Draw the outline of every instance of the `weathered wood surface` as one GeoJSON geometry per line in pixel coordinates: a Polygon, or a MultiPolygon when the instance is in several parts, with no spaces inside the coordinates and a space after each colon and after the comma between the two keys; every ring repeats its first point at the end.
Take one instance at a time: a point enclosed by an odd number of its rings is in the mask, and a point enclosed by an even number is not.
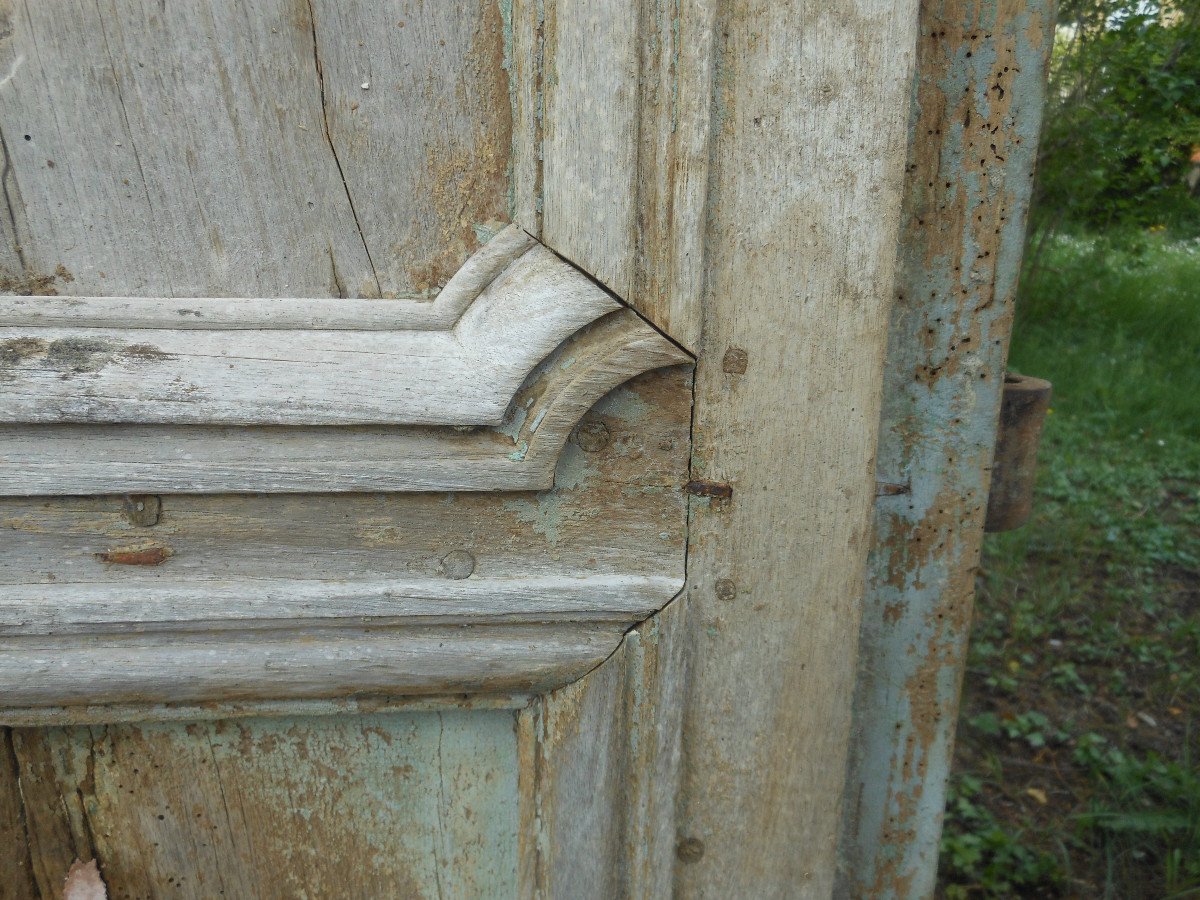
{"type": "Polygon", "coordinates": [[[118,723],[169,722],[182,723],[253,718],[276,718],[349,717],[398,713],[504,709],[517,710],[528,706],[534,698],[530,693],[501,693],[415,696],[363,695],[347,698],[276,700],[208,701],[197,704],[176,703],[164,704],[133,703],[62,707],[34,707],[5,709],[2,723],[9,728],[70,727],[78,725],[106,725],[118,723]]]}
{"type": "Polygon", "coordinates": [[[11,499],[0,502],[0,627],[5,645],[3,688],[27,693],[5,701],[18,706],[59,702],[98,703],[214,700],[225,697],[340,696],[374,693],[533,690],[576,678],[612,652],[625,629],[666,603],[682,585],[690,371],[678,367],[644,375],[613,391],[591,410],[559,458],[555,488],[547,492],[225,496],[162,495],[158,524],[145,528],[131,521],[119,496],[11,499]],[[80,663],[66,671],[51,662],[67,655],[80,663]],[[421,628],[442,628],[439,640],[424,637],[421,628]]]}
{"type": "MultiPolygon", "coordinates": [[[[542,148],[541,180],[524,189],[535,198],[518,206],[518,219],[560,253],[585,269],[692,352],[699,338],[708,173],[715,0],[690,0],[676,5],[630,0],[556,0],[535,4],[518,2],[514,6],[517,89],[524,98],[532,81],[540,87],[539,130],[518,139],[518,146],[533,144],[542,148]]],[[[528,109],[533,102],[525,98],[517,108],[528,109]]]]}
{"type": "Polygon", "coordinates": [[[897,297],[889,330],[879,448],[878,479],[904,488],[877,500],[862,631],[852,747],[841,846],[843,896],[925,898],[933,894],[961,677],[964,669],[1006,356],[1030,196],[1054,18],[1052,4],[1039,0],[995,0],[981,4],[959,0],[922,0],[908,170],[898,257],[897,297]]]}
{"type": "Polygon", "coordinates": [[[400,299],[388,301],[315,298],[200,298],[152,297],[25,295],[0,295],[0,327],[68,327],[84,329],[255,330],[443,331],[451,329],[503,272],[536,247],[537,241],[518,226],[508,226],[493,236],[458,269],[433,299],[400,299]]]}
{"type": "MultiPolygon", "coordinates": [[[[151,643],[174,629],[183,646],[231,635],[154,619],[155,589],[184,581],[203,589],[233,579],[273,583],[417,581],[426,587],[527,577],[682,577],[683,545],[689,543],[687,594],[661,619],[639,625],[586,680],[503,720],[514,743],[490,750],[516,778],[517,792],[464,801],[446,788],[441,758],[414,761],[413,791],[470,808],[478,840],[515,855],[512,883],[487,861],[446,851],[460,819],[443,815],[421,841],[468,876],[489,872],[491,893],[728,896],[826,895],[830,892],[873,479],[871,463],[896,226],[915,0],[814,2],[571,0],[429,7],[409,2],[178,6],[109,0],[93,12],[27,2],[0,43],[0,98],[7,168],[6,289],[20,293],[180,297],[432,297],[478,244],[511,217],[701,355],[691,472],[699,498],[686,535],[678,454],[688,445],[687,414],[675,398],[641,396],[645,386],[688,377],[677,369],[643,377],[615,394],[637,426],[581,427],[559,461],[555,490],[541,494],[195,498],[166,493],[160,523],[147,532],[120,519],[118,497],[0,501],[0,517],[21,568],[0,575],[43,598],[36,615],[92,584],[118,590],[113,609],[141,617],[128,641],[151,643]],[[83,60],[85,76],[60,104],[53,95],[83,60]],[[501,809],[520,838],[491,829],[501,809]],[[653,628],[671,636],[650,650],[653,628]],[[673,435],[656,430],[662,408],[673,435]]],[[[472,893],[443,878],[447,867],[406,860],[406,766],[363,769],[345,763],[359,721],[287,720],[269,726],[302,743],[332,728],[316,793],[291,781],[298,751],[276,755],[279,736],[238,749],[239,782],[215,782],[190,768],[219,726],[122,726],[101,730],[123,768],[95,756],[93,731],[72,728],[60,763],[42,765],[48,785],[7,868],[46,892],[66,856],[97,854],[138,893],[192,890],[188,859],[228,875],[243,895],[319,893],[331,884],[364,893],[472,893]],[[158,763],[150,787],[180,808],[196,793],[197,829],[167,828],[136,795],[120,806],[95,797],[138,787],[145,758],[158,763]],[[231,840],[205,847],[205,814],[241,797],[231,840]],[[293,872],[301,856],[308,881],[236,881],[242,871],[293,872]],[[346,771],[357,810],[344,817],[338,800],[346,771]],[[170,734],[146,750],[145,733],[170,734]],[[281,822],[310,830],[290,837],[281,822]]],[[[409,592],[389,617],[390,595],[342,626],[374,634],[455,627],[624,630],[645,614],[594,603],[591,584],[578,607],[523,593],[409,592]],[[462,612],[439,619],[435,596],[462,612]]],[[[335,604],[277,605],[258,638],[298,614],[326,627],[340,614],[335,604]]],[[[68,602],[82,645],[122,626],[91,621],[68,602]]],[[[57,732],[41,729],[14,756],[34,761],[57,732]]],[[[500,713],[469,712],[467,731],[484,737],[500,713]]],[[[264,609],[238,595],[252,630],[264,609]]],[[[0,801],[0,827],[20,814],[13,800],[0,801]]],[[[396,742],[402,717],[388,717],[380,730],[396,742]]]]}
{"type": "Polygon", "coordinates": [[[600,667],[572,685],[540,697],[519,713],[522,896],[539,897],[621,897],[654,898],[671,896],[676,847],[675,807],[680,775],[680,733],[686,659],[686,609],[678,600],[652,619],[631,630],[619,648],[600,667]]]}
{"type": "Polygon", "coordinates": [[[284,631],[223,629],[217,633],[108,633],[99,635],[1,638],[0,643],[0,680],[4,703],[19,708],[82,705],[224,702],[259,699],[315,699],[362,695],[402,696],[434,694],[544,692],[581,677],[609,655],[627,627],[624,623],[509,623],[502,621],[476,625],[456,624],[327,628],[317,624],[284,631]]]}
{"type": "MultiPolygon", "coordinates": [[[[557,461],[569,434],[595,402],[622,383],[646,370],[690,361],[689,357],[626,309],[611,313],[567,339],[539,364],[510,402],[497,428],[365,427],[223,427],[176,425],[0,425],[0,495],[20,496],[112,493],[324,492],[367,491],[459,491],[538,490],[552,488],[557,461]]],[[[431,393],[445,388],[424,384],[431,393]]]]}
{"type": "Polygon", "coordinates": [[[111,897],[249,898],[254,897],[509,897],[517,895],[517,743],[511,710],[465,710],[331,717],[0,730],[0,832],[13,838],[0,843],[0,896],[11,898],[57,897],[73,858],[97,858],[111,897]]]}
{"type": "Polygon", "coordinates": [[[192,297],[417,297],[433,295],[481,243],[480,237],[508,219],[508,168],[513,150],[501,7],[492,0],[430,5],[409,0],[331,2],[283,0],[162,5],[154,0],[109,0],[93,5],[16,1],[0,6],[0,106],[5,214],[0,216],[0,285],[18,293],[192,297]]]}
{"type": "MultiPolygon", "coordinates": [[[[256,329],[247,319],[268,320],[273,307],[304,304],[304,300],[243,301],[250,309],[239,314],[232,328],[225,328],[205,301],[189,301],[188,307],[207,327],[177,329],[179,300],[121,298],[119,311],[102,324],[91,309],[92,323],[84,327],[64,324],[69,307],[53,316],[54,325],[10,325],[0,300],[0,421],[26,423],[143,423],[219,425],[351,425],[372,424],[499,425],[521,385],[536,365],[578,329],[621,307],[605,290],[537,244],[500,272],[464,310],[451,330],[407,330],[400,316],[394,330],[256,329]],[[121,325],[127,315],[136,326],[121,325]]],[[[348,319],[368,305],[391,306],[391,302],[358,302],[348,319]]]]}
{"type": "MultiPolygon", "coordinates": [[[[363,715],[401,690],[429,690],[447,666],[470,672],[440,689],[493,690],[479,704],[512,703],[515,668],[487,655],[506,634],[526,676],[563,662],[538,641],[559,634],[559,648],[586,645],[589,668],[621,642],[622,631],[667,600],[682,581],[690,374],[681,367],[634,379],[588,413],[557,461],[553,491],[485,495],[183,496],[166,489],[195,476],[183,466],[141,486],[163,488],[159,523],[142,528],[125,519],[115,485],[96,497],[0,500],[4,547],[0,594],[25,600],[4,610],[5,640],[70,658],[59,699],[119,700],[65,708],[51,704],[57,675],[16,664],[26,699],[49,705],[13,710],[11,722],[109,722],[143,717],[208,719],[230,708],[271,711],[276,720],[15,730],[0,769],[0,828],[18,837],[0,849],[1,882],[24,895],[54,895],[72,858],[96,856],[113,895],[240,896],[509,896],[528,892],[516,832],[530,806],[513,791],[527,777],[510,711],[363,715]],[[282,683],[351,695],[322,705],[345,716],[308,720],[278,698],[282,683]],[[325,674],[265,665],[273,637],[307,635],[287,652],[324,661],[325,674]],[[103,656],[115,645],[153,649],[137,663],[103,656]],[[215,697],[167,706],[151,702],[176,685],[176,699],[215,697]],[[140,703],[130,699],[128,674],[141,679],[140,703]],[[428,655],[416,656],[410,635],[425,635],[428,655]],[[235,627],[214,628],[214,618],[233,610],[235,627]]],[[[45,297],[10,302],[14,325],[61,328],[145,325],[144,304],[105,297],[312,298],[304,307],[284,301],[269,306],[270,332],[317,326],[343,337],[355,321],[376,335],[398,314],[433,335],[447,302],[342,307],[321,297],[430,299],[489,234],[519,212],[540,235],[541,111],[511,124],[508,100],[542,109],[543,28],[533,4],[310,3],[172,5],[108,0],[94,8],[28,3],[1,6],[0,109],[6,159],[2,292],[96,298],[71,307],[45,297]]],[[[528,380],[502,436],[524,477],[546,478],[552,446],[593,392],[631,367],[607,338],[584,368],[564,354],[559,396],[528,380]]],[[[669,765],[627,762],[623,772],[648,796],[624,840],[653,846],[653,875],[638,876],[660,889],[673,846],[669,765]]],[[[672,743],[649,732],[681,707],[666,695],[627,717],[644,731],[623,752],[666,760],[672,743]]],[[[195,312],[219,311],[235,336],[263,312],[212,300],[167,306],[192,340],[206,332],[195,312]]],[[[356,464],[351,427],[333,436],[325,469],[312,466],[303,487],[345,486],[356,464]]],[[[299,477],[298,472],[245,474],[268,435],[231,453],[223,490],[299,477]]],[[[413,470],[389,477],[416,487],[459,487],[413,470]]],[[[564,801],[548,826],[566,835],[574,810],[564,801]]],[[[97,441],[90,477],[118,458],[97,441]]],[[[146,439],[152,426],[139,417],[125,435],[146,439]]],[[[690,198],[702,196],[704,176],[693,176],[690,198]]],[[[669,303],[695,302],[680,290],[669,303]]]]}
{"type": "Polygon", "coordinates": [[[693,502],[689,530],[688,582],[690,675],[684,721],[676,891],[686,897],[823,897],[832,892],[866,555],[870,544],[874,451],[903,174],[916,1],[773,2],[746,0],[719,8],[705,309],[697,375],[691,478],[729,488],[693,502]]]}

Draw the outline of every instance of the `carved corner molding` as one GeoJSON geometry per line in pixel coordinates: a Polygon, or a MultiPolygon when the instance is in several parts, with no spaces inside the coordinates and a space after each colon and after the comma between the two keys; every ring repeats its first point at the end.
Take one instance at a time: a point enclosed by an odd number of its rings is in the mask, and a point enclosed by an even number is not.
{"type": "Polygon", "coordinates": [[[518,697],[568,684],[605,660],[631,625],[662,608],[682,587],[690,394],[687,372],[664,372],[624,395],[610,391],[647,370],[691,362],[691,358],[584,275],[515,226],[503,231],[466,263],[434,301],[2,297],[0,305],[0,724],[26,724],[214,715],[281,704],[405,697],[518,697]],[[561,486],[553,480],[569,434],[598,400],[594,414],[616,431],[610,453],[575,447],[561,486]],[[116,494],[162,494],[162,522],[133,521],[116,494]]]}
{"type": "Polygon", "coordinates": [[[524,490],[550,487],[560,449],[578,419],[602,395],[642,371],[691,361],[690,357],[516,225],[508,227],[465,263],[433,302],[355,300],[0,297],[0,496],[108,493],[156,493],[524,490]]]}

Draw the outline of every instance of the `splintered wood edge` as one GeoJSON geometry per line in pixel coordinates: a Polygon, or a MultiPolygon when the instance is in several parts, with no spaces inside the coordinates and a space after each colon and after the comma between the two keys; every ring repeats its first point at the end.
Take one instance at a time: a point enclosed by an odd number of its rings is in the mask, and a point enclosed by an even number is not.
{"type": "Polygon", "coordinates": [[[624,308],[578,331],[559,346],[526,378],[499,427],[466,430],[428,427],[369,428],[353,427],[298,428],[269,426],[243,428],[157,425],[0,425],[0,496],[26,496],[130,493],[164,493],[539,490],[552,487],[557,460],[575,424],[596,401],[627,380],[651,369],[692,362],[689,356],[624,308]]]}

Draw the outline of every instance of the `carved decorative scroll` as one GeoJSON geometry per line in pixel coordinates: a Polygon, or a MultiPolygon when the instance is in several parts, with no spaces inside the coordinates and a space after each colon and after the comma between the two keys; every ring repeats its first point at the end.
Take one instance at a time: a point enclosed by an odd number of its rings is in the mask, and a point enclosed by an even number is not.
{"type": "Polygon", "coordinates": [[[541,489],[551,485],[557,455],[577,419],[605,392],[643,371],[691,359],[579,272],[512,225],[471,258],[433,302],[324,300],[0,297],[0,495],[22,495],[130,492],[172,493],[541,489]]]}

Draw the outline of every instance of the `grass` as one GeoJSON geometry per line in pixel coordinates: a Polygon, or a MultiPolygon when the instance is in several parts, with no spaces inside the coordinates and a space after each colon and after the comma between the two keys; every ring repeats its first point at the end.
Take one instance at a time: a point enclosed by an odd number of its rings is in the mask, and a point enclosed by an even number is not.
{"type": "Polygon", "coordinates": [[[944,897],[1200,897],[1200,245],[1153,234],[1122,242],[1063,237],[1046,246],[1020,301],[1009,368],[1052,380],[1056,394],[1043,438],[1036,512],[1022,530],[988,537],[985,547],[940,867],[944,897]]]}

